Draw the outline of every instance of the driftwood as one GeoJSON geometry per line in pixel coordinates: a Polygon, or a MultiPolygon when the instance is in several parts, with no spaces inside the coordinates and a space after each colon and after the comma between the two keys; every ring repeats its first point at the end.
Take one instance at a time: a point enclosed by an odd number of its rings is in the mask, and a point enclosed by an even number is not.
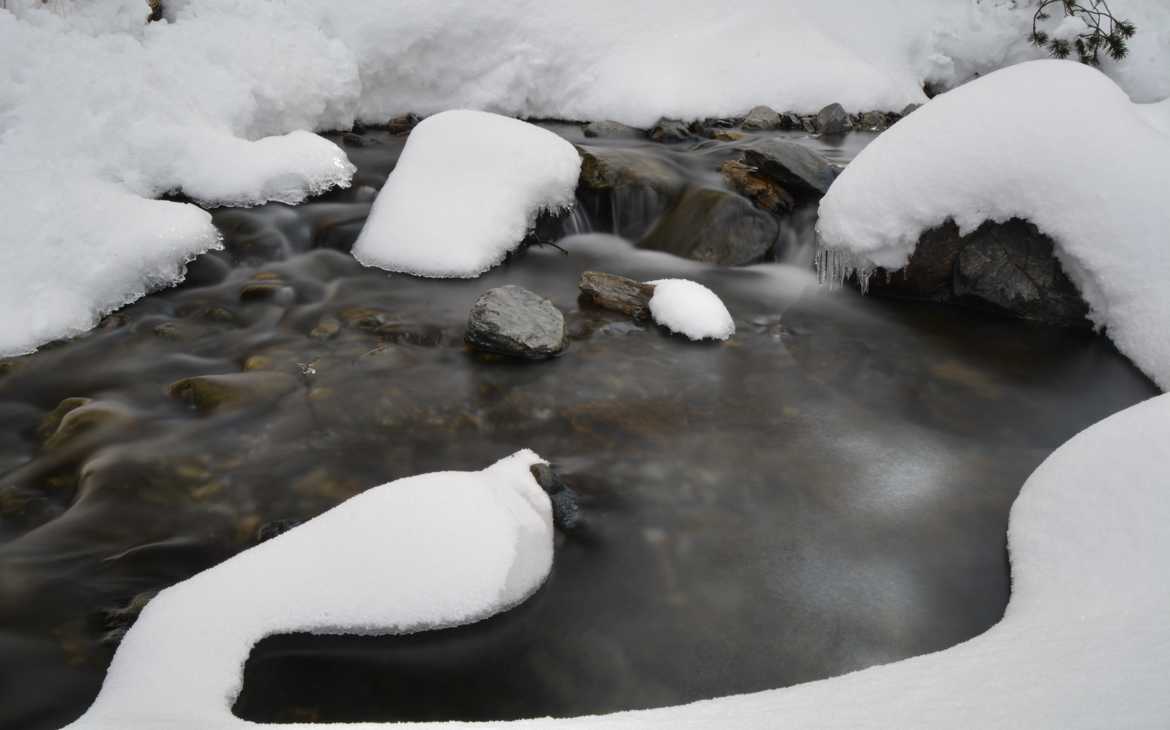
{"type": "Polygon", "coordinates": [[[637,320],[645,320],[650,318],[649,302],[654,293],[655,286],[643,283],[628,278],[602,272],[586,271],[582,275],[579,285],[582,296],[598,307],[623,313],[637,320]]]}

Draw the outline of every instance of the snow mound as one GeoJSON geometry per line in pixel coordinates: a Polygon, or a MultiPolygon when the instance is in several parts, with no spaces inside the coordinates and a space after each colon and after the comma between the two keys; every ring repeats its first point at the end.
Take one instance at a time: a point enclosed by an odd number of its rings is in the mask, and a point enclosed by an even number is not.
{"type": "Polygon", "coordinates": [[[730,314],[720,298],[708,288],[694,281],[683,279],[665,279],[647,282],[656,287],[648,305],[654,322],[693,340],[711,339],[726,340],[734,334],[735,326],[730,314]]]}
{"type": "Polygon", "coordinates": [[[403,633],[474,622],[523,601],[545,581],[553,562],[552,510],[547,496],[529,471],[541,458],[525,449],[479,472],[441,472],[401,479],[369,490],[310,521],[161,592],[148,604],[117,650],[99,696],[88,712],[70,727],[128,730],[134,728],[242,728],[254,726],[233,716],[231,707],[242,686],[242,668],[254,644],[269,634],[292,632],[372,634],[403,633]]]}
{"type": "Polygon", "coordinates": [[[574,146],[554,133],[521,121],[481,111],[451,110],[425,119],[414,128],[395,168],[377,198],[352,253],[364,265],[422,276],[472,278],[500,263],[524,239],[541,211],[559,211],[573,206],[581,159],[574,146]]]}
{"type": "Polygon", "coordinates": [[[843,171],[821,202],[818,235],[835,260],[837,276],[856,269],[864,276],[876,266],[895,271],[905,265],[922,233],[952,218],[964,234],[988,220],[1028,219],[1053,239],[1061,265],[1089,305],[1091,319],[1104,329],[1117,346],[1163,388],[1170,388],[1170,250],[1167,245],[1170,217],[1165,188],[1170,181],[1170,139],[1167,104],[1138,105],[1102,74],[1077,62],[1037,61],[1004,69],[938,97],[874,141],[843,171]]]}

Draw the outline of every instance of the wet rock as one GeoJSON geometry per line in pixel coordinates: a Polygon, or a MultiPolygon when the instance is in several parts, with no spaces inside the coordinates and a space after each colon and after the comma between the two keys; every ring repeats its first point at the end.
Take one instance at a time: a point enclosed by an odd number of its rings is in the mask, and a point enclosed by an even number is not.
{"type": "Polygon", "coordinates": [[[234,374],[198,376],[179,380],[169,386],[168,392],[171,397],[184,402],[200,413],[205,414],[275,401],[299,388],[299,381],[291,375],[277,371],[260,370],[234,374]]]}
{"type": "Polygon", "coordinates": [[[406,114],[394,117],[387,122],[387,130],[394,135],[406,135],[421,121],[421,117],[413,113],[406,114]]]}
{"type": "Polygon", "coordinates": [[[616,275],[586,270],[582,275],[578,286],[582,296],[594,305],[606,309],[619,312],[638,320],[645,320],[650,318],[649,302],[654,292],[654,286],[616,275]]]}
{"type": "Polygon", "coordinates": [[[619,139],[643,139],[646,135],[644,131],[612,120],[590,122],[583,127],[583,133],[588,138],[619,139]]]}
{"type": "Polygon", "coordinates": [[[757,168],[736,160],[728,160],[719,168],[724,179],[732,189],[754,202],[758,208],[777,214],[790,211],[795,205],[795,200],[785,189],[773,180],[759,174],[757,168]]]}
{"type": "Polygon", "coordinates": [[[130,420],[130,416],[124,408],[113,404],[82,398],[69,398],[62,401],[53,412],[48,415],[42,423],[39,430],[42,435],[48,434],[44,441],[44,447],[48,450],[58,449],[73,442],[81,436],[111,424],[130,420]],[[50,433],[48,429],[56,419],[56,426],[50,433]]]}
{"type": "Polygon", "coordinates": [[[921,104],[910,103],[901,111],[900,116],[904,118],[912,113],[921,107],[921,104]]]}
{"type": "Polygon", "coordinates": [[[806,146],[788,140],[772,138],[754,140],[741,147],[743,163],[756,170],[757,174],[774,181],[786,191],[799,198],[818,198],[826,193],[837,174],[837,170],[829,160],[806,146]]]}
{"type": "Polygon", "coordinates": [[[100,643],[109,646],[115,646],[120,643],[122,639],[149,602],[157,595],[157,591],[144,591],[133,596],[125,605],[103,610],[100,617],[105,632],[101,635],[100,643]]]}
{"type": "Polygon", "coordinates": [[[579,146],[582,164],[577,193],[583,209],[599,229],[613,231],[619,235],[634,240],[641,238],[650,227],[681,194],[687,184],[687,177],[664,159],[644,151],[605,147],[579,146]]]}
{"type": "Polygon", "coordinates": [[[741,125],[743,129],[756,131],[761,130],[770,130],[779,129],[783,123],[779,113],[767,106],[760,105],[753,108],[744,119],[741,125]]]}
{"type": "Polygon", "coordinates": [[[289,287],[279,274],[272,272],[258,272],[240,288],[239,298],[241,302],[271,300],[286,303],[291,303],[295,297],[293,289],[289,287]]]}
{"type": "Polygon", "coordinates": [[[641,333],[646,331],[644,328],[629,322],[611,322],[599,328],[597,332],[603,335],[610,336],[626,336],[641,333]]]}
{"type": "Polygon", "coordinates": [[[673,143],[692,140],[694,135],[687,124],[680,120],[676,119],[660,118],[650,130],[649,137],[654,141],[664,143],[673,143]]]}
{"type": "Polygon", "coordinates": [[[346,147],[363,148],[378,146],[380,143],[376,138],[352,132],[346,132],[341,135],[342,145],[346,147]]]}
{"type": "Polygon", "coordinates": [[[785,130],[800,130],[804,127],[801,116],[791,112],[786,112],[781,115],[780,129],[785,130]]]}
{"type": "Polygon", "coordinates": [[[744,265],[762,260],[773,247],[779,232],[778,224],[772,216],[759,210],[746,198],[727,191],[708,188],[693,187],[687,190],[679,200],[662,218],[640,243],[640,247],[663,251],[702,262],[724,265],[744,265]]]}
{"type": "Polygon", "coordinates": [[[263,523],[257,528],[255,537],[254,544],[262,543],[288,531],[302,524],[302,520],[293,518],[289,519],[282,519],[263,523]]]}
{"type": "Polygon", "coordinates": [[[879,272],[870,279],[870,291],[876,295],[956,303],[1003,312],[1024,319],[1073,326],[1085,325],[1088,308],[1073,284],[1067,278],[1054,254],[1052,240],[1030,223],[1020,219],[1012,219],[1003,223],[987,222],[966,236],[960,236],[958,227],[951,221],[922,235],[906,268],[886,276],[879,272]]]}
{"type": "Polygon", "coordinates": [[[741,140],[746,138],[748,136],[742,132],[731,130],[714,130],[710,136],[717,141],[732,142],[741,140]]]}
{"type": "Polygon", "coordinates": [[[852,129],[852,123],[848,114],[839,103],[833,103],[820,110],[816,116],[816,128],[819,134],[832,136],[844,134],[852,129]]]}
{"type": "Polygon", "coordinates": [[[473,347],[483,351],[528,359],[542,359],[554,356],[563,351],[566,345],[566,332],[564,316],[550,301],[531,291],[518,286],[509,285],[492,289],[480,296],[472,308],[467,327],[465,339],[473,347]]]}
{"type": "Polygon", "coordinates": [[[564,530],[573,530],[580,522],[580,510],[577,495],[564,481],[554,469],[547,464],[534,464],[530,469],[535,480],[549,496],[552,508],[554,525],[564,530]]]}
{"type": "Polygon", "coordinates": [[[883,112],[877,111],[871,111],[860,114],[854,127],[865,131],[876,132],[883,131],[889,127],[892,122],[890,116],[883,112]]]}
{"type": "Polygon", "coordinates": [[[341,323],[337,318],[330,316],[325,316],[320,319],[314,328],[310,331],[309,336],[315,339],[328,339],[333,337],[340,331],[341,323]]]}

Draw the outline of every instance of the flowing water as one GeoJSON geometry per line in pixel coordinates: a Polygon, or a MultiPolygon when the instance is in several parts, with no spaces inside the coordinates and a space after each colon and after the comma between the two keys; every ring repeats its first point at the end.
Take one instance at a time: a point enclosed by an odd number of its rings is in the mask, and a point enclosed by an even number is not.
{"type": "MultiPolygon", "coordinates": [[[[808,268],[811,219],[796,215],[784,231],[783,262],[726,270],[645,251],[605,232],[605,220],[579,215],[557,248],[536,246],[476,281],[419,280],[361,268],[345,253],[402,146],[402,138],[372,132],[343,140],[360,171],[353,187],[304,204],[214,212],[229,248],[194,262],[188,283],[128,306],[87,336],[0,364],[0,724],[8,730],[55,728],[83,712],[95,694],[118,637],[151,592],[213,565],[293,521],[306,519],[371,486],[431,469],[480,468],[524,446],[553,461],[580,496],[585,525],[558,538],[551,580],[526,605],[478,625],[402,638],[274,636],[254,650],[235,712],[255,721],[516,718],[650,707],[807,681],[947,647],[980,633],[1000,619],[1010,591],[1004,536],[1010,506],[1028,473],[1074,432],[1156,391],[1103,337],[935,306],[890,302],[818,288],[808,268]],[[696,344],[577,302],[576,281],[587,268],[647,279],[685,275],[717,290],[735,316],[738,332],[727,344],[696,344]],[[521,284],[550,298],[567,314],[572,345],[555,361],[517,364],[470,353],[461,341],[467,313],[479,293],[502,284],[521,284]],[[202,400],[172,383],[210,374],[223,387],[202,400]]],[[[707,161],[720,145],[629,145],[686,169],[702,184],[719,185],[707,161]]],[[[805,139],[844,163],[868,138],[854,134],[838,149],[805,139]]]]}

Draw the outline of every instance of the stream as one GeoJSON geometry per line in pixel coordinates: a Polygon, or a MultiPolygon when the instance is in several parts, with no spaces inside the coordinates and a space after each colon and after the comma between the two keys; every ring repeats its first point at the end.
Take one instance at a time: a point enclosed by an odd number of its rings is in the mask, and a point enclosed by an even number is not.
{"type": "MultiPolygon", "coordinates": [[[[775,262],[725,269],[642,249],[613,234],[616,219],[638,222],[640,201],[614,200],[620,211],[583,211],[564,221],[558,246],[534,246],[476,280],[424,280],[362,268],[347,253],[406,139],[372,130],[336,136],[359,169],[353,186],[303,203],[213,211],[227,248],[192,262],[187,283],[126,306],[88,334],[0,365],[0,728],[50,730],[79,716],[95,696],[118,639],[148,596],[377,484],[431,470],[481,468],[525,446],[552,462],[580,497],[583,525],[558,536],[550,581],[524,605],[478,625],[401,637],[272,636],[253,650],[235,713],[260,722],[522,718],[654,707],[811,681],[948,647],[980,634],[1002,617],[1011,585],[1004,538],[1011,505],[1030,472],[1059,445],[1086,426],[1158,392],[1103,336],[942,306],[885,300],[819,287],[811,270],[813,217],[797,212],[785,220],[775,262]],[[577,280],[586,269],[640,278],[690,277],[719,293],[735,318],[738,333],[727,343],[697,343],[578,302],[577,280]],[[507,283],[548,296],[567,315],[571,346],[552,362],[516,363],[470,352],[462,342],[467,313],[481,292],[507,283]],[[203,397],[174,383],[204,376],[227,386],[203,397]]],[[[705,187],[723,185],[710,162],[720,143],[607,142],[662,159],[705,187]]],[[[788,133],[843,165],[873,137],[854,133],[836,144],[788,133]]],[[[579,143],[576,126],[548,125],[579,143]]]]}

